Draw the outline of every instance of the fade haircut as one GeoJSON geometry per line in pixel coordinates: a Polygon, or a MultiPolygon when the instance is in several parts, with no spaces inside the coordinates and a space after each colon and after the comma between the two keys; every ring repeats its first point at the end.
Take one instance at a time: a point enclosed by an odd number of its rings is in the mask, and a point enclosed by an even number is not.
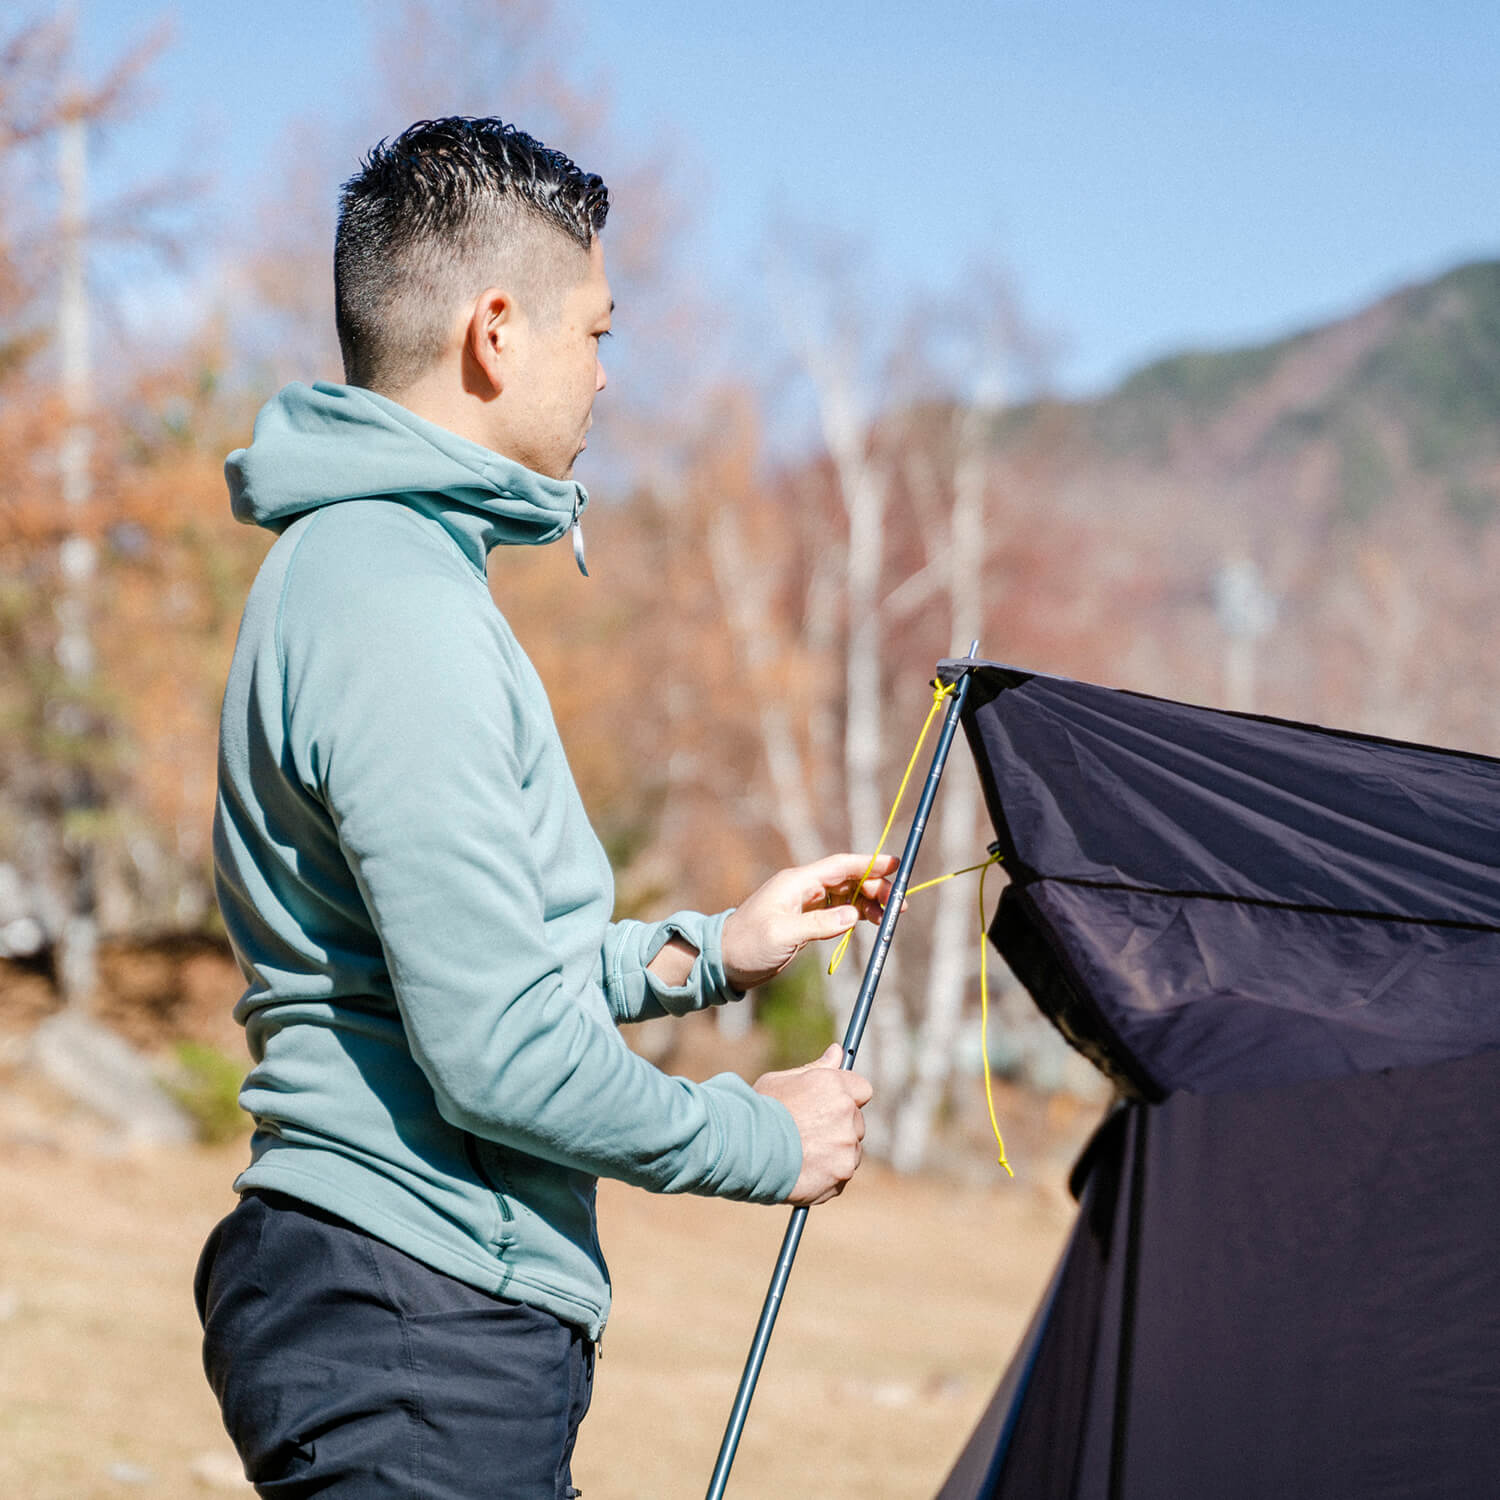
{"type": "Polygon", "coordinates": [[[342,188],[335,251],[336,321],[347,383],[388,392],[404,391],[431,367],[445,347],[457,307],[500,279],[522,298],[527,315],[545,320],[555,315],[566,287],[583,274],[574,250],[588,253],[608,214],[608,191],[600,176],[581,172],[570,158],[495,118],[451,117],[415,123],[393,140],[380,141],[342,188]]]}

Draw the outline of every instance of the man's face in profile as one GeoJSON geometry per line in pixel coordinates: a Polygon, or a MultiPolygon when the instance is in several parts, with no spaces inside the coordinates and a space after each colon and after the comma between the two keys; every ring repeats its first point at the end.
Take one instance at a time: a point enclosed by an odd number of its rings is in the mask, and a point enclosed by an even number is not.
{"type": "Polygon", "coordinates": [[[557,309],[550,316],[526,317],[516,342],[516,363],[508,395],[514,398],[509,456],[539,473],[562,480],[570,477],[577,457],[586,445],[594,398],[607,382],[599,354],[601,340],[610,330],[613,303],[600,240],[596,237],[587,256],[569,257],[565,265],[582,273],[562,292],[557,309]]]}

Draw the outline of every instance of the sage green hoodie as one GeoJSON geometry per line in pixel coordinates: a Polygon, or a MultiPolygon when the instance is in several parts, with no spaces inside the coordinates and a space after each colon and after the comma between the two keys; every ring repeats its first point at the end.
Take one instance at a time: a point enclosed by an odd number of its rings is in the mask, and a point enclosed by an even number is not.
{"type": "Polygon", "coordinates": [[[260,412],[251,446],[229,456],[227,473],[235,517],[279,532],[248,597],[222,710],[214,852],[219,903],[248,987],[236,1008],[255,1064],[239,1097],[255,1121],[251,1163],[235,1186],[277,1189],[327,1209],[443,1272],[492,1292],[543,1307],[599,1336],[609,1309],[609,1280],[595,1230],[595,1177],[606,1174],[648,1189],[782,1201],[800,1173],[801,1144],[788,1111],[727,1073],[700,1085],[665,1075],[626,1048],[616,1024],[738,998],[724,976],[720,942],[724,917],[680,912],[662,923],[612,922],[612,872],[578,797],[540,680],[490,596],[484,565],[494,546],[548,543],[563,535],[587,498],[576,484],[542,477],[358,387],[289,385],[260,412]],[[646,966],[673,932],[700,950],[686,985],[665,987],[646,966]]]}

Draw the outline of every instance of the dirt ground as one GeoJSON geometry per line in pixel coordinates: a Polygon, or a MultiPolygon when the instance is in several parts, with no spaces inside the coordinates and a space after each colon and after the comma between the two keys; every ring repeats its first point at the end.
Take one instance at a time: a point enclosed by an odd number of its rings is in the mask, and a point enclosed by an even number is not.
{"type": "MultiPolygon", "coordinates": [[[[988,1398],[1051,1270],[1072,1216],[1060,1182],[1094,1111],[1013,1100],[1015,1184],[971,1156],[941,1177],[907,1180],[868,1166],[841,1200],[813,1211],[730,1486],[730,1496],[879,1500],[932,1495],[988,1398]]],[[[25,1500],[248,1495],[200,1370],[190,1280],[200,1242],[232,1201],[229,1184],[245,1156],[245,1145],[119,1150],[108,1127],[60,1099],[14,1062],[0,1068],[0,1495],[25,1500]]],[[[587,1500],[664,1500],[703,1494],[787,1215],[785,1211],[686,1198],[665,1200],[605,1183],[601,1192],[601,1232],[613,1273],[617,1303],[573,1472],[587,1500]]]]}

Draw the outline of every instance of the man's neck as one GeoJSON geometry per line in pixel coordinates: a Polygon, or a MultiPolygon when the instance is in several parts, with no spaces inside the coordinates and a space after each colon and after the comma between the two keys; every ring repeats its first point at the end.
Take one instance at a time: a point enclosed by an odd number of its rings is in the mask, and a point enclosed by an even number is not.
{"type": "Polygon", "coordinates": [[[455,388],[452,380],[435,372],[399,391],[382,389],[380,393],[421,418],[493,451],[504,452],[496,443],[487,404],[464,390],[455,388]]]}

